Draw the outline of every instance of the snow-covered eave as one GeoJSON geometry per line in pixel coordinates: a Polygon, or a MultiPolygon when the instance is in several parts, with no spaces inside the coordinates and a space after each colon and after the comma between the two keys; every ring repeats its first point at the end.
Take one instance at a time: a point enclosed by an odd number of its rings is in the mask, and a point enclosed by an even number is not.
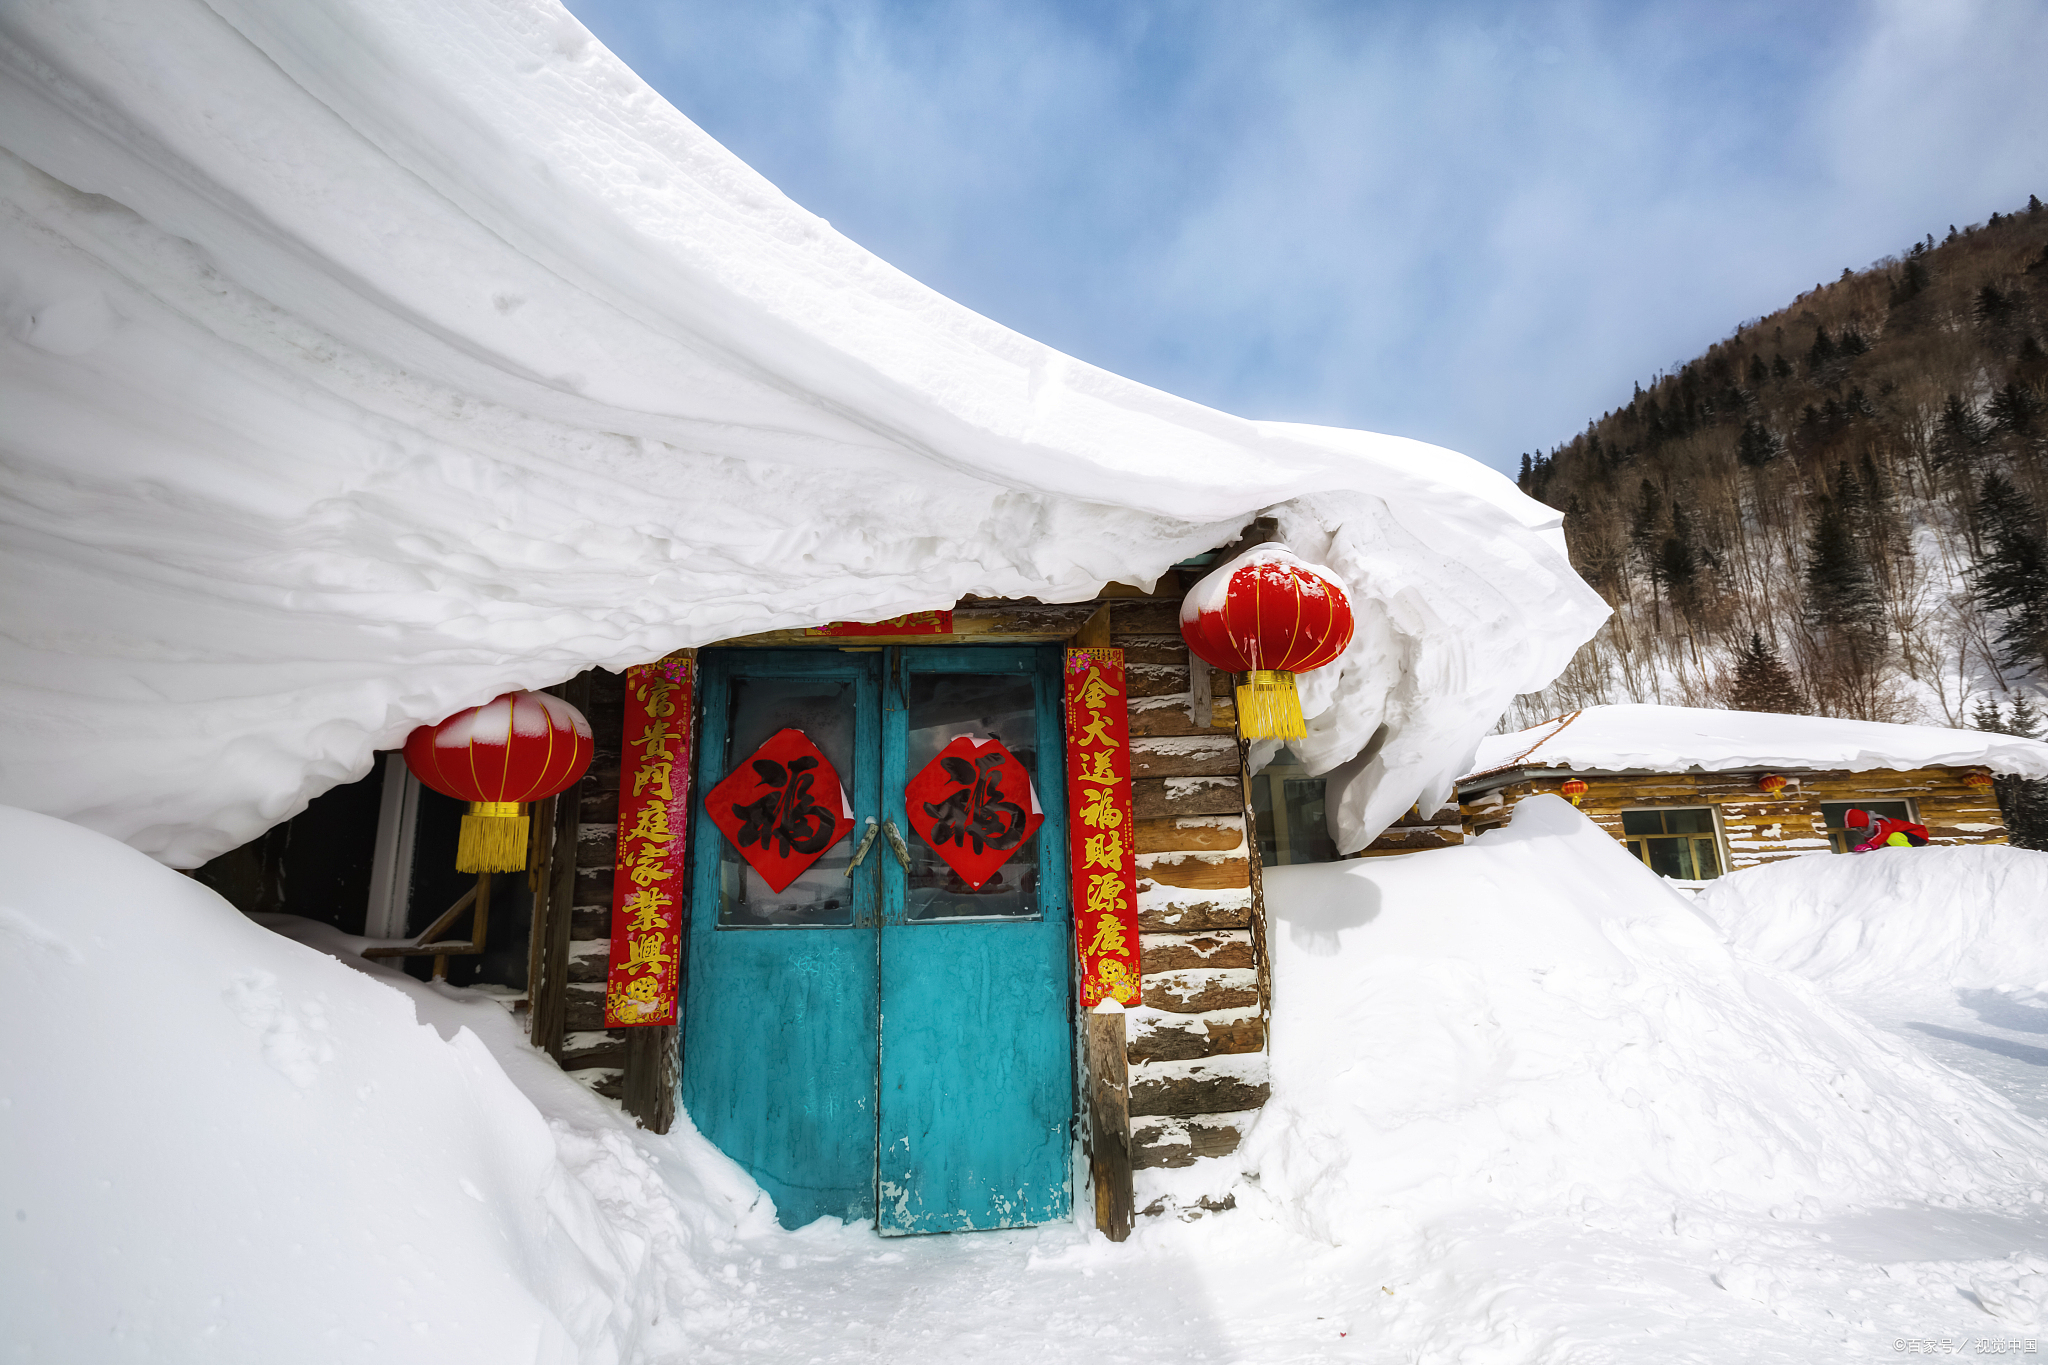
{"type": "Polygon", "coordinates": [[[110,1],[0,9],[0,585],[6,586],[0,678],[0,799],[99,829],[176,866],[194,866],[271,828],[426,724],[496,695],[739,636],[948,607],[966,595],[1078,602],[1112,581],[1142,583],[1268,514],[1291,549],[1338,572],[1352,592],[1358,628],[1346,658],[1305,680],[1303,761],[1331,778],[1337,825],[1360,847],[1416,800],[1439,800],[1512,696],[1547,685],[1608,612],[1563,554],[1557,514],[1467,457],[1404,438],[1235,417],[1084,365],[928,290],[788,200],[660,98],[552,0],[110,1]]]}
{"type": "Polygon", "coordinates": [[[1920,769],[1983,769],[2002,776],[2027,776],[2026,770],[1982,757],[1916,761],[1909,770],[1886,756],[1860,762],[1824,762],[1747,759],[1711,765],[1615,767],[1565,760],[1552,764],[1518,764],[1472,773],[1458,779],[1456,786],[1462,800],[1467,792],[1485,792],[1519,781],[1570,776],[1637,779],[1667,776],[1775,773],[1790,776],[1836,772],[1901,772],[1920,769]]]}

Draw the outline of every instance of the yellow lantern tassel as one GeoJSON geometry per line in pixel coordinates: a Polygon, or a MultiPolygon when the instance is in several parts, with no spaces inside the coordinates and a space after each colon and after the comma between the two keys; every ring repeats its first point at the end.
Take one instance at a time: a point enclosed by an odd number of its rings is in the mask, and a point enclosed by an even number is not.
{"type": "Polygon", "coordinates": [[[529,819],[521,813],[521,804],[516,802],[474,802],[461,822],[456,862],[457,871],[472,873],[521,871],[526,865],[529,819]]]}
{"type": "Polygon", "coordinates": [[[1292,740],[1306,738],[1306,727],[1293,672],[1272,670],[1255,670],[1249,673],[1249,682],[1236,689],[1238,723],[1241,734],[1247,738],[1292,740]]]}

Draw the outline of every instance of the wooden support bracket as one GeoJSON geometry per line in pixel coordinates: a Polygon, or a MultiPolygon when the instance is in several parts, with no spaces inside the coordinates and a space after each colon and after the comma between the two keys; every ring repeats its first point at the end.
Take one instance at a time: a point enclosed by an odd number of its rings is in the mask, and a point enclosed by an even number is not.
{"type": "Polygon", "coordinates": [[[382,945],[365,949],[361,955],[369,959],[431,956],[435,959],[432,976],[436,981],[445,979],[450,956],[482,955],[486,950],[491,873],[480,873],[476,884],[461,896],[412,943],[404,945],[382,945]],[[442,940],[438,936],[446,932],[461,914],[475,907],[469,940],[442,940]]]}
{"type": "Polygon", "coordinates": [[[1128,1090],[1128,1068],[1125,1014],[1089,1012],[1084,1017],[1090,1135],[1090,1163],[1095,1195],[1096,1225],[1111,1241],[1122,1242],[1132,1232],[1135,1210],[1128,1090]]]}

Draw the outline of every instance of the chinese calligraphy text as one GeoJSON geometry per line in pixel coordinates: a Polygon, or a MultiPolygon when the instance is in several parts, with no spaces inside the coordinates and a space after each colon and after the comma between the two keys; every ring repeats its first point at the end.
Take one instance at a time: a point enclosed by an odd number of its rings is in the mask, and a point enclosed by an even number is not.
{"type": "Polygon", "coordinates": [[[1129,723],[1123,652],[1119,649],[1098,648],[1067,650],[1063,669],[1070,804],[1075,819],[1071,837],[1075,918],[1083,1008],[1091,1008],[1107,997],[1129,1007],[1140,1003],[1140,949],[1136,897],[1137,874],[1129,744],[1129,723]]]}
{"type": "Polygon", "coordinates": [[[607,1028],[676,1023],[689,784],[695,660],[689,656],[632,668],[627,672],[621,779],[605,1020],[607,1028]]]}

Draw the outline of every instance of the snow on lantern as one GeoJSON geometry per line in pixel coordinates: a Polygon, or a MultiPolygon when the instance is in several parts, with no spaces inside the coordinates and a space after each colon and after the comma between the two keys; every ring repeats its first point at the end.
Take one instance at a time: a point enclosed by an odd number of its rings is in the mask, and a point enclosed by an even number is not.
{"type": "Polygon", "coordinates": [[[1331,570],[1299,559],[1283,545],[1270,543],[1255,546],[1202,578],[1184,598],[1180,616],[1181,634],[1191,650],[1214,669],[1250,675],[1236,691],[1239,732],[1249,738],[1297,739],[1307,735],[1294,675],[1327,665],[1339,657],[1352,639],[1354,624],[1346,588],[1331,570]]]}
{"type": "Polygon", "coordinates": [[[458,872],[514,872],[525,868],[529,825],[521,804],[557,794],[579,779],[592,761],[593,735],[586,718],[568,702],[547,694],[521,691],[504,694],[484,705],[463,710],[436,725],[417,727],[407,739],[403,751],[408,768],[424,785],[472,805],[462,820],[456,860],[458,872]]]}
{"type": "Polygon", "coordinates": [[[1787,779],[1780,775],[1774,774],[1766,774],[1759,777],[1756,783],[1757,787],[1770,797],[1779,797],[1788,784],[1787,779]]]}
{"type": "Polygon", "coordinates": [[[1579,806],[1581,800],[1589,789],[1588,785],[1583,779],[1572,778],[1563,782],[1559,789],[1561,794],[1565,795],[1574,807],[1579,806]]]}
{"type": "Polygon", "coordinates": [[[1980,792],[1992,788],[1994,784],[1994,780],[1988,770],[1978,769],[1972,771],[1965,776],[1964,783],[1970,789],[1980,792]]]}

